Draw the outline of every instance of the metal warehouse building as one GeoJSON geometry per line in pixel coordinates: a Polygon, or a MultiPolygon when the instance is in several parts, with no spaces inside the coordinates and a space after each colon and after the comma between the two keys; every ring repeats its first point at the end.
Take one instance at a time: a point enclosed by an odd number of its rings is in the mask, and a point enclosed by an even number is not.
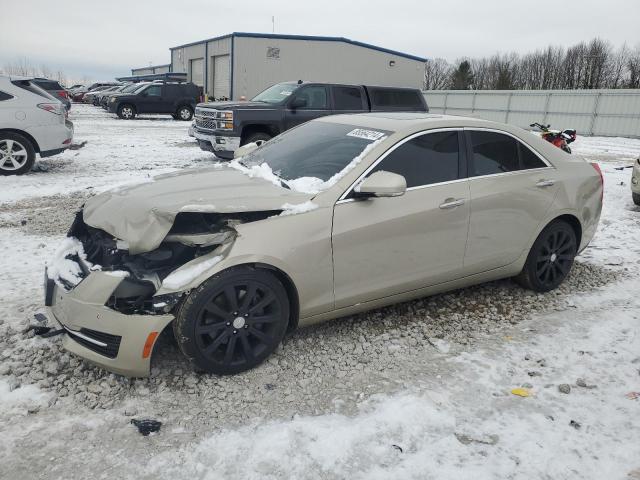
{"type": "Polygon", "coordinates": [[[249,99],[272,84],[283,81],[300,79],[318,81],[413,87],[422,89],[425,59],[411,55],[339,37],[331,37],[246,33],[238,32],[171,48],[171,72],[186,72],[189,80],[202,87],[204,92],[212,99],[239,99],[243,97],[249,99]]]}

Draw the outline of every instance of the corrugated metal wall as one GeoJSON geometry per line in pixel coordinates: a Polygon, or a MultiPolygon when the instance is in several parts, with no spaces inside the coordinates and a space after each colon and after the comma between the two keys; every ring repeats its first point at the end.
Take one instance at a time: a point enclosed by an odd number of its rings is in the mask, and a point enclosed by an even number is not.
{"type": "Polygon", "coordinates": [[[279,82],[299,79],[326,82],[363,83],[421,88],[424,74],[424,63],[419,61],[396,55],[342,42],[292,39],[256,38],[236,37],[233,58],[233,95],[234,99],[244,96],[249,99],[269,86],[279,82]]]}
{"type": "Polygon", "coordinates": [[[550,123],[553,128],[575,128],[581,135],[619,136],[640,138],[640,90],[601,90],[518,90],[511,91],[471,90],[467,91],[451,90],[435,90],[423,92],[432,113],[443,113],[453,115],[471,116],[516,125],[526,129],[532,122],[550,123]]]}

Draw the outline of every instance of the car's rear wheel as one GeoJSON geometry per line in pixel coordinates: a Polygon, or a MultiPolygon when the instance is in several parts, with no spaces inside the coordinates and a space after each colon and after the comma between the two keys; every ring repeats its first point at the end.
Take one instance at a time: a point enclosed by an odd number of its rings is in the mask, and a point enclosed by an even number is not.
{"type": "Polygon", "coordinates": [[[178,109],[178,110],[175,117],[173,117],[179,120],[186,121],[192,120],[193,112],[191,108],[187,106],[183,106],[178,109]]]}
{"type": "Polygon", "coordinates": [[[135,108],[131,105],[127,104],[125,104],[118,107],[117,113],[118,117],[122,119],[131,119],[135,118],[136,114],[135,108]]]}
{"type": "Polygon", "coordinates": [[[253,143],[260,145],[272,138],[272,136],[266,133],[262,132],[258,132],[247,135],[247,136],[242,143],[242,145],[253,143]]]}
{"type": "Polygon", "coordinates": [[[290,313],[288,297],[285,289],[277,277],[267,270],[251,268],[247,266],[229,269],[215,275],[190,293],[179,310],[174,323],[174,331],[179,347],[196,368],[212,373],[222,375],[234,374],[248,370],[263,362],[279,345],[286,331],[290,313]]]}
{"type": "Polygon", "coordinates": [[[576,255],[578,246],[575,231],[566,221],[556,220],[547,226],[540,234],[532,246],[522,272],[516,277],[516,281],[526,288],[539,292],[546,292],[557,288],[569,274],[576,255]]]}
{"type": "Polygon", "coordinates": [[[35,161],[35,149],[31,141],[22,135],[6,132],[8,133],[0,133],[0,175],[18,175],[23,174],[31,169],[35,161]]]}
{"type": "Polygon", "coordinates": [[[633,201],[636,205],[640,206],[640,194],[634,193],[632,195],[633,201]]]}

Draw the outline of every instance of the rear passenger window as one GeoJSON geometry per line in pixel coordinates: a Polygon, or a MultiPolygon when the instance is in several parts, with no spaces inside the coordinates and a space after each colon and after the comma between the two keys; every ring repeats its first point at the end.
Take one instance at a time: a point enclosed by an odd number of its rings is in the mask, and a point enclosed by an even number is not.
{"type": "Polygon", "coordinates": [[[473,159],[472,163],[471,176],[479,176],[496,174],[519,170],[518,147],[516,140],[509,136],[494,132],[476,131],[470,131],[473,151],[473,159]]]}
{"type": "Polygon", "coordinates": [[[424,106],[420,97],[421,94],[417,91],[406,90],[402,89],[377,89],[373,91],[372,100],[373,106],[380,108],[402,110],[402,109],[415,110],[424,110],[424,106]]]}
{"type": "Polygon", "coordinates": [[[13,98],[13,96],[4,92],[0,91],[0,101],[8,100],[12,98],[13,98]]]}
{"type": "Polygon", "coordinates": [[[157,85],[152,85],[154,86],[149,86],[145,91],[148,97],[149,96],[161,96],[161,90],[162,90],[161,86],[157,85]]]}
{"type": "Polygon", "coordinates": [[[362,110],[363,106],[361,90],[354,87],[333,87],[335,110],[362,110]]]}
{"type": "Polygon", "coordinates": [[[543,168],[547,166],[534,152],[523,144],[519,142],[519,146],[521,165],[522,169],[530,169],[543,168]]]}
{"type": "Polygon", "coordinates": [[[425,134],[408,141],[397,148],[386,157],[373,169],[371,173],[378,171],[387,171],[404,176],[408,188],[455,180],[459,178],[459,166],[458,159],[459,155],[458,132],[453,131],[425,134]]]}

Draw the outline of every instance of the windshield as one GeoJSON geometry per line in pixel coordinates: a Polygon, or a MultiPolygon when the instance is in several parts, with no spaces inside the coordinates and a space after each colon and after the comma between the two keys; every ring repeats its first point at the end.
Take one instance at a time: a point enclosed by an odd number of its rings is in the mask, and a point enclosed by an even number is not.
{"type": "Polygon", "coordinates": [[[139,87],[140,89],[140,84],[131,84],[121,88],[120,92],[123,93],[128,93],[137,90],[139,87]]]}
{"type": "Polygon", "coordinates": [[[299,85],[290,83],[282,83],[271,86],[253,98],[252,101],[256,101],[274,104],[278,104],[284,102],[291,94],[294,91],[299,87],[299,85]]]}
{"type": "Polygon", "coordinates": [[[357,164],[374,143],[384,140],[391,132],[384,130],[362,128],[355,125],[350,125],[313,121],[304,124],[272,139],[256,150],[240,158],[241,164],[249,168],[268,165],[273,173],[282,179],[295,190],[308,191],[319,191],[331,186],[357,164]],[[290,181],[305,179],[307,181],[290,183],[290,181]],[[305,185],[314,187],[306,190],[305,185]],[[297,184],[304,188],[296,188],[297,184]]]}

